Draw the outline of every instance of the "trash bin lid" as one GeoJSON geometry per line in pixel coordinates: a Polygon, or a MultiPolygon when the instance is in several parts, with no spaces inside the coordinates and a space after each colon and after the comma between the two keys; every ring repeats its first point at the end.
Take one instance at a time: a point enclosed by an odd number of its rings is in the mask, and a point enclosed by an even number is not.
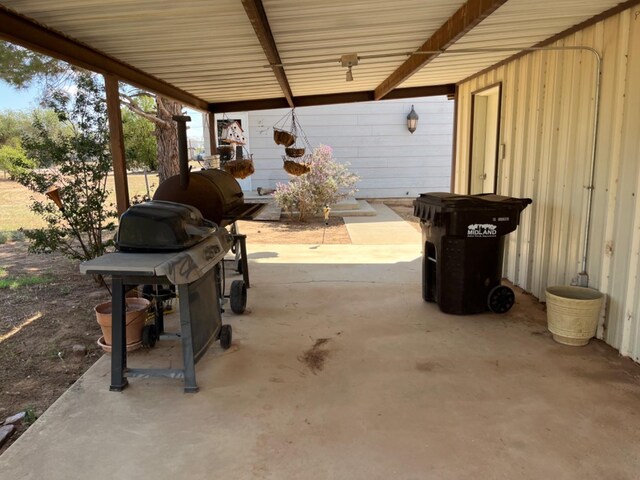
{"type": "Polygon", "coordinates": [[[518,198],[491,194],[463,195],[444,192],[422,193],[414,202],[414,215],[425,221],[431,221],[438,224],[442,221],[443,214],[459,214],[463,213],[490,214],[498,217],[516,215],[516,226],[521,211],[533,202],[530,198],[518,198]]]}
{"type": "Polygon", "coordinates": [[[480,208],[491,208],[489,209],[501,208],[506,205],[513,206],[519,206],[523,209],[533,201],[529,198],[520,198],[490,194],[464,195],[444,192],[421,193],[416,202],[432,204],[444,208],[453,208],[458,209],[471,208],[475,209],[480,208]]]}

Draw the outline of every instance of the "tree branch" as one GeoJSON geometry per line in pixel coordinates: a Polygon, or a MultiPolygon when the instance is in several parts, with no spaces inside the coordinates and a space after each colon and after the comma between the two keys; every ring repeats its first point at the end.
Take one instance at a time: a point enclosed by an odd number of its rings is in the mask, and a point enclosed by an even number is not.
{"type": "Polygon", "coordinates": [[[120,95],[121,99],[121,103],[134,113],[154,123],[164,126],[168,126],[170,123],[160,118],[156,115],[145,111],[138,105],[134,98],[121,92],[120,95]]]}
{"type": "Polygon", "coordinates": [[[165,107],[163,98],[159,96],[156,96],[156,104],[159,111],[162,110],[163,115],[170,118],[172,117],[172,113],[165,107]]]}

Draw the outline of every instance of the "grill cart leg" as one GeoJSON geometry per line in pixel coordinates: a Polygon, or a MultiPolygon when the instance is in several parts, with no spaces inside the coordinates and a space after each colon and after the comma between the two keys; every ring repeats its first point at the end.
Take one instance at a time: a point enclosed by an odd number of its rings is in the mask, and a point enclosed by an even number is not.
{"type": "Polygon", "coordinates": [[[184,393],[196,393],[199,389],[196,382],[195,365],[192,339],[191,318],[190,306],[188,301],[189,297],[188,285],[178,285],[180,298],[186,300],[180,306],[180,327],[183,358],[184,378],[184,393]]]}
{"type": "Polygon", "coordinates": [[[111,367],[111,380],[110,391],[121,391],[127,386],[128,382],[124,375],[124,371],[126,367],[126,331],[125,327],[126,309],[124,284],[122,278],[113,275],[112,280],[112,344],[111,367]]]}
{"type": "Polygon", "coordinates": [[[246,288],[250,288],[249,273],[247,254],[246,243],[246,235],[242,234],[237,235],[240,244],[240,256],[241,254],[240,262],[241,266],[243,278],[246,288]]]}
{"type": "Polygon", "coordinates": [[[231,232],[233,239],[233,243],[232,250],[235,254],[235,261],[238,273],[242,274],[246,288],[250,288],[246,243],[247,236],[240,233],[236,222],[234,222],[231,227],[231,232]],[[239,244],[240,248],[238,252],[237,245],[239,244]]]}

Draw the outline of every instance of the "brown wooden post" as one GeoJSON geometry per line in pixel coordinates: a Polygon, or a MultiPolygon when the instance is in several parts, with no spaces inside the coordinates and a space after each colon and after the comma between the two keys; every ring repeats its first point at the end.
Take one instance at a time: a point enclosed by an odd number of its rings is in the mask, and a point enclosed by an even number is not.
{"type": "Polygon", "coordinates": [[[207,115],[208,121],[209,139],[210,155],[214,155],[217,154],[217,128],[215,120],[215,114],[212,112],[208,112],[207,115]]]}
{"type": "Polygon", "coordinates": [[[118,80],[114,75],[104,74],[110,137],[110,143],[113,165],[116,199],[118,216],[125,212],[129,206],[129,197],[125,157],[124,140],[121,115],[119,93],[118,80]]]}

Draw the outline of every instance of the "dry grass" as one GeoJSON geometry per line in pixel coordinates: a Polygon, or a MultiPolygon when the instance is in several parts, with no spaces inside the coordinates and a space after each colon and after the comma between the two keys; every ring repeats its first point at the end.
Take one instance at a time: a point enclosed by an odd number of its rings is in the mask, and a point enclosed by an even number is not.
{"type": "MultiPolygon", "coordinates": [[[[31,191],[19,184],[4,178],[0,178],[0,232],[14,231],[20,228],[36,228],[44,226],[44,222],[36,215],[29,210],[29,206],[33,199],[43,199],[44,197],[31,191]]],[[[146,188],[143,174],[129,174],[128,179],[130,196],[146,194],[146,188]]],[[[115,204],[114,182],[112,175],[108,179],[108,188],[111,193],[109,197],[109,202],[115,204]]],[[[152,195],[159,182],[156,174],[149,174],[148,178],[152,195]]]]}

